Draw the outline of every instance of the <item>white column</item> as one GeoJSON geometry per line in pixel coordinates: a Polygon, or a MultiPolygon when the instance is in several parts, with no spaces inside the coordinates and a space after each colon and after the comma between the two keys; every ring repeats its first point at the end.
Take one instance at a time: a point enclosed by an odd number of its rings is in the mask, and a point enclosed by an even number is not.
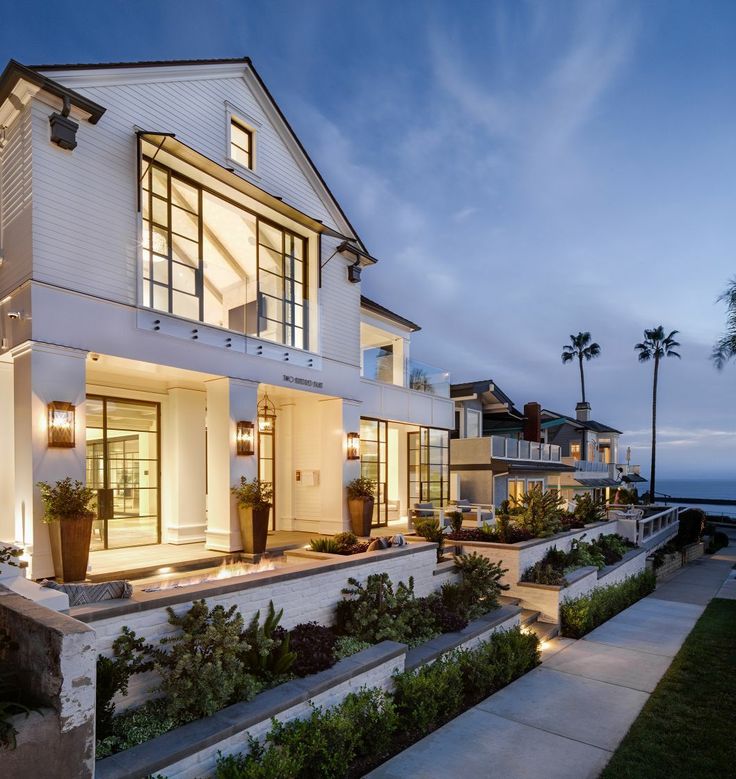
{"type": "Polygon", "coordinates": [[[0,470],[0,546],[3,541],[9,542],[14,541],[18,538],[18,528],[16,528],[14,506],[14,442],[13,430],[14,424],[13,401],[13,367],[12,362],[0,362],[0,450],[3,454],[0,470]]]}
{"type": "Polygon", "coordinates": [[[85,410],[86,384],[86,351],[30,342],[13,351],[15,512],[17,540],[22,541],[31,560],[28,578],[37,578],[54,575],[49,539],[48,528],[43,522],[43,509],[37,484],[40,480],[52,483],[66,477],[85,482],[86,433],[85,410]],[[76,407],[75,448],[48,448],[47,405],[54,400],[73,403],[76,407]]]}
{"type": "Polygon", "coordinates": [[[337,398],[319,402],[320,416],[322,461],[320,471],[320,498],[321,506],[320,531],[326,533],[334,533],[349,529],[350,525],[347,503],[346,484],[351,480],[360,476],[360,460],[347,460],[347,441],[346,437],[348,432],[360,432],[360,407],[358,403],[337,398]]]}
{"type": "Polygon", "coordinates": [[[236,421],[257,421],[258,383],[227,378],[221,378],[206,382],[207,408],[207,470],[208,478],[206,546],[210,549],[222,551],[234,551],[242,549],[236,504],[230,489],[237,484],[242,476],[250,480],[257,476],[257,453],[249,456],[236,456],[236,421]]]}
{"type": "Polygon", "coordinates": [[[276,530],[293,530],[294,512],[294,498],[295,470],[293,454],[294,444],[294,403],[286,403],[278,406],[277,412],[275,446],[275,486],[276,530]]]}
{"type": "Polygon", "coordinates": [[[166,543],[178,544],[204,541],[207,524],[206,501],[206,450],[205,439],[207,394],[202,391],[180,388],[173,388],[168,391],[168,426],[162,429],[163,452],[162,457],[165,468],[163,476],[162,493],[164,539],[166,543]]]}

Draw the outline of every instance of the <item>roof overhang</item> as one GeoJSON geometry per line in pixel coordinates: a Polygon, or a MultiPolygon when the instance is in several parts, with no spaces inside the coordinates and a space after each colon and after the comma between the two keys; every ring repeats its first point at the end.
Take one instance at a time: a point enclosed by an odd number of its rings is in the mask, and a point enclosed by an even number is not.
{"type": "Polygon", "coordinates": [[[137,134],[139,141],[141,154],[169,166],[176,167],[175,162],[183,163],[193,169],[212,177],[219,182],[243,194],[295,222],[316,232],[345,240],[346,236],[325,225],[322,221],[308,215],[259,187],[177,139],[173,133],[161,132],[151,132],[139,130],[137,134]]]}
{"type": "Polygon", "coordinates": [[[361,294],[361,307],[362,309],[392,322],[412,332],[416,332],[422,329],[420,326],[412,321],[407,319],[361,294]]]}
{"type": "Polygon", "coordinates": [[[105,112],[104,107],[75,91],[11,59],[0,76],[0,126],[7,125],[12,121],[14,114],[23,109],[29,99],[42,92],[68,102],[80,117],[92,124],[96,124],[105,112]]]}
{"type": "Polygon", "coordinates": [[[337,248],[336,252],[347,258],[351,258],[362,267],[376,264],[378,260],[357,246],[354,241],[345,239],[337,248]]]}
{"type": "Polygon", "coordinates": [[[621,481],[625,483],[641,483],[649,481],[639,474],[631,473],[633,474],[623,475],[622,474],[621,481]]]}
{"type": "Polygon", "coordinates": [[[621,486],[619,481],[609,478],[591,479],[584,479],[576,478],[575,480],[582,486],[592,488],[615,487],[621,486]]]}

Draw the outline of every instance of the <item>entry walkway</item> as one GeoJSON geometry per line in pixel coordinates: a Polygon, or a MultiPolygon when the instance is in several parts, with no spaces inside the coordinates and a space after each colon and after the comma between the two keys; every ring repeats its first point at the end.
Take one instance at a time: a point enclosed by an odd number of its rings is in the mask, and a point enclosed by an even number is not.
{"type": "Polygon", "coordinates": [[[372,772],[372,779],[448,779],[463,776],[523,779],[586,779],[600,774],[708,603],[720,591],[736,560],[736,538],[731,538],[731,545],[713,556],[694,561],[648,596],[578,641],[566,639],[550,642],[541,666],[463,714],[372,772]]]}

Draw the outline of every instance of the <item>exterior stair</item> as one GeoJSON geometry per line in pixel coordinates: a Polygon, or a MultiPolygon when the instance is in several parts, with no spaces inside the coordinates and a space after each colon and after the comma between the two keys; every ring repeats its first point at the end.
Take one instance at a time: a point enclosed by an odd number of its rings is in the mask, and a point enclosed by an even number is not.
{"type": "MultiPolygon", "coordinates": [[[[541,642],[552,639],[559,634],[559,624],[555,623],[539,621],[540,612],[528,609],[522,608],[520,619],[520,625],[523,630],[534,632],[541,642]]],[[[498,601],[504,605],[521,605],[520,599],[506,596],[501,596],[498,601]]]]}

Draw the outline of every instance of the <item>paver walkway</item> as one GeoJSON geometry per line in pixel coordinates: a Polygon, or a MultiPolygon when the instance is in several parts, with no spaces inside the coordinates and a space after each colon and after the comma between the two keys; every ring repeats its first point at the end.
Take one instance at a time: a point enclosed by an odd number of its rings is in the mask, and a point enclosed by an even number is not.
{"type": "Polygon", "coordinates": [[[630,727],[704,609],[715,595],[736,593],[726,581],[736,560],[736,533],[729,546],[717,554],[691,563],[654,592],[579,640],[555,639],[544,653],[542,665],[463,714],[370,773],[371,779],[438,779],[468,777],[579,779],[597,777],[630,727]]]}

